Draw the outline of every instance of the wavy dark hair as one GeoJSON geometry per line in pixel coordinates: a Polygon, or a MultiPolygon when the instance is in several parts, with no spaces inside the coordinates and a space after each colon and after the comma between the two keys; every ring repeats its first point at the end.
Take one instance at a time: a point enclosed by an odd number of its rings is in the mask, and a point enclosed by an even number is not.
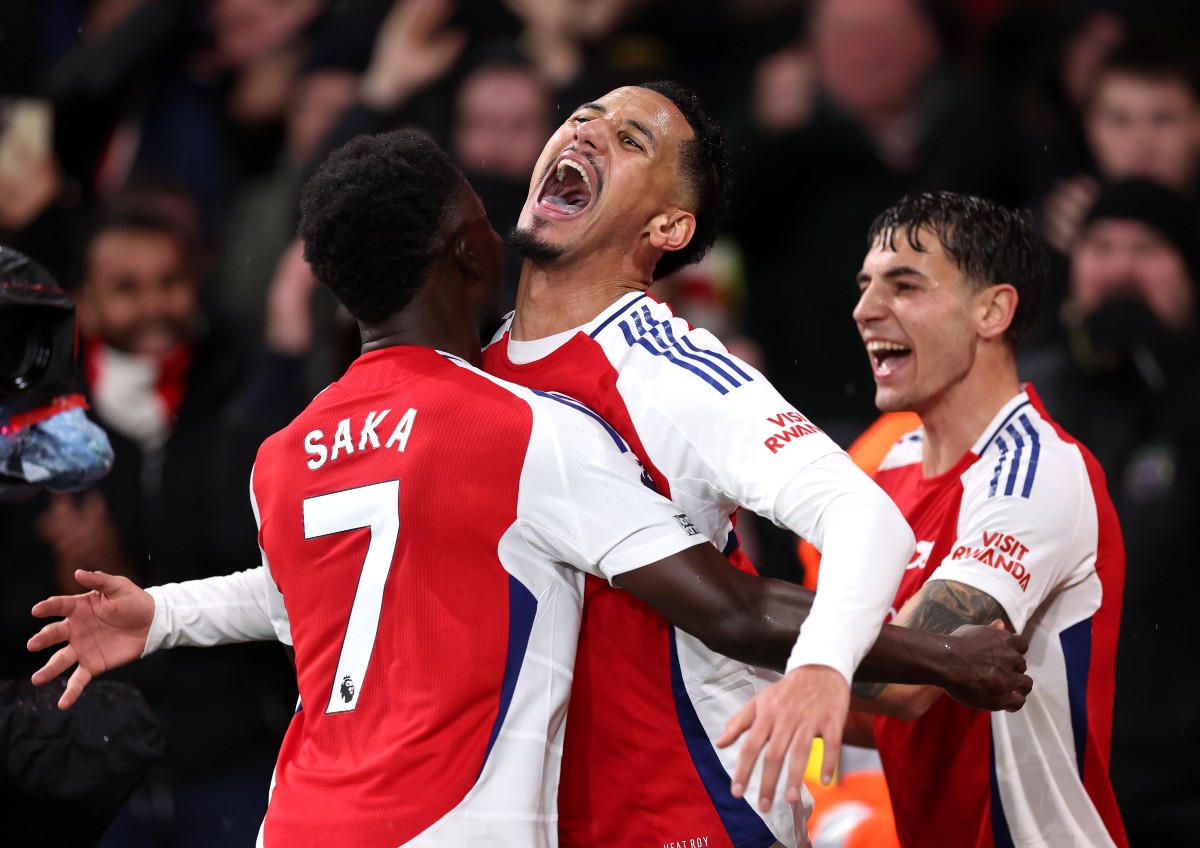
{"type": "Polygon", "coordinates": [[[896,235],[901,233],[913,249],[925,252],[918,240],[919,230],[927,229],[935,233],[944,250],[953,260],[965,280],[978,289],[1004,283],[1011,284],[1017,290],[1018,300],[1012,321],[1004,335],[1014,350],[1036,320],[1047,273],[1047,259],[1041,243],[1024,213],[1009,209],[985,198],[943,191],[929,191],[909,194],[875,218],[868,232],[867,241],[868,250],[879,241],[894,250],[896,235]]]}
{"type": "Polygon", "coordinates": [[[304,254],[318,280],[327,286],[354,317],[368,323],[378,323],[405,308],[425,281],[428,265],[436,250],[435,238],[450,213],[457,208],[463,176],[447,155],[426,133],[407,130],[355,138],[334,152],[306,182],[301,192],[299,233],[304,243],[304,254]]]}
{"type": "Polygon", "coordinates": [[[694,137],[682,145],[680,166],[683,178],[696,201],[696,208],[692,211],[696,219],[696,228],[690,243],[681,250],[664,253],[655,267],[653,277],[657,280],[702,259],[712,246],[729,216],[733,186],[732,171],[722,129],[692,91],[672,81],[654,81],[637,85],[655,92],[670,100],[680,111],[693,131],[694,137]]]}

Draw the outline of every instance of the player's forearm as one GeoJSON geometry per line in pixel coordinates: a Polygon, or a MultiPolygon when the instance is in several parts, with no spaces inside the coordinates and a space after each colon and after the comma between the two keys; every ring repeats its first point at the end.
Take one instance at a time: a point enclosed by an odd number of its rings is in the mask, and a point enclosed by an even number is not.
{"type": "Polygon", "coordinates": [[[957,657],[949,640],[944,635],[887,624],[883,626],[875,642],[858,667],[854,679],[857,692],[861,683],[897,683],[942,686],[953,683],[952,670],[958,667],[957,657]]]}
{"type": "Polygon", "coordinates": [[[274,640],[276,636],[266,601],[266,583],[269,579],[265,566],[228,575],[151,587],[147,590],[155,599],[155,611],[143,657],[157,650],[182,646],[208,647],[221,644],[274,640]]]}

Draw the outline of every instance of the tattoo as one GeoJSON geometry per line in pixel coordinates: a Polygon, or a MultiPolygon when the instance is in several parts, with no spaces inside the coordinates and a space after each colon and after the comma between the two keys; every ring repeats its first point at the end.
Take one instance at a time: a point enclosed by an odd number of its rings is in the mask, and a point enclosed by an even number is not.
{"type": "Polygon", "coordinates": [[[930,582],[921,590],[919,602],[903,625],[910,628],[944,634],[949,634],[961,626],[969,624],[988,624],[1000,618],[1011,631],[1011,623],[1002,606],[991,596],[975,588],[951,580],[935,580],[930,582]]]}

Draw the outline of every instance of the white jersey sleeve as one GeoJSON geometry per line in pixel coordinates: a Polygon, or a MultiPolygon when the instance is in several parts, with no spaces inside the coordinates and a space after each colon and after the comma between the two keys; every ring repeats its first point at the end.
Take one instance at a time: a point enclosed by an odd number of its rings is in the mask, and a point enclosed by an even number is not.
{"type": "Polygon", "coordinates": [[[1082,580],[1095,569],[1098,516],[1085,462],[1077,446],[1060,440],[1040,418],[1023,418],[1028,430],[1020,433],[1028,444],[1022,456],[998,439],[993,441],[962,477],[963,491],[955,544],[928,579],[953,580],[984,591],[1001,604],[1016,631],[1022,633],[1032,614],[1057,587],[1082,580]]]}
{"type": "Polygon", "coordinates": [[[518,503],[518,522],[525,542],[552,560],[562,562],[611,582],[615,576],[657,561],[692,546],[706,541],[683,511],[642,482],[643,468],[621,437],[595,413],[570,398],[542,393],[534,407],[534,431],[530,440],[518,503]]]}
{"type": "Polygon", "coordinates": [[[843,453],[821,457],[796,476],[780,494],[777,512],[783,523],[822,551],[822,566],[816,598],[787,664],[787,671],[803,665],[824,665],[836,669],[850,682],[856,667],[878,636],[879,628],[866,623],[883,621],[916,543],[911,529],[892,500],[843,453]]]}
{"type": "Polygon", "coordinates": [[[207,647],[223,644],[275,640],[277,636],[270,610],[269,591],[274,588],[266,566],[231,574],[147,588],[155,603],[154,615],[143,656],[159,650],[182,646],[207,647]]]}
{"type": "Polygon", "coordinates": [[[734,508],[743,506],[812,541],[824,553],[820,590],[788,667],[815,663],[835,668],[848,680],[876,638],[913,548],[913,535],[893,502],[849,460],[839,446],[781,395],[762,374],[727,351],[715,337],[701,329],[689,329],[678,319],[661,320],[652,330],[644,325],[652,320],[649,313],[632,317],[630,331],[642,329],[644,334],[628,355],[640,358],[639,367],[622,367],[619,387],[635,417],[635,425],[652,461],[670,478],[672,500],[696,514],[697,522],[719,547],[725,547],[721,532],[734,508]],[[669,357],[646,340],[662,340],[669,357]]]}
{"type": "MultiPolygon", "coordinates": [[[[290,624],[281,594],[271,574],[266,554],[260,549],[263,565],[243,572],[147,588],[155,603],[155,610],[143,656],[158,650],[182,646],[205,647],[226,644],[277,639],[291,646],[290,624]]],[[[262,526],[254,490],[252,470],[249,490],[251,506],[257,525],[262,526]]]]}

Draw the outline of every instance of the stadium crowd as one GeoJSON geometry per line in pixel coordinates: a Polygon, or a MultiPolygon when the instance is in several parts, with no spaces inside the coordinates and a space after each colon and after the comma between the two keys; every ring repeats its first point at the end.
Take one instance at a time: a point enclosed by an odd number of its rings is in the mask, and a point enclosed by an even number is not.
{"type": "MultiPolygon", "coordinates": [[[[1200,368],[1193,353],[1200,325],[1200,9],[1182,0],[551,0],[50,0],[0,9],[0,243],[38,259],[77,297],[81,368],[94,418],[107,430],[117,455],[112,473],[88,492],[0,503],[0,680],[26,678],[46,660],[25,650],[36,600],[80,591],[76,568],[126,576],[142,587],[236,572],[261,561],[245,487],[257,447],[346,369],[358,352],[357,324],[313,278],[296,240],[302,186],[330,153],[360,134],[419,127],[451,154],[502,235],[516,224],[545,141],[578,105],[618,86],[669,78],[692,88],[724,127],[736,179],[730,223],[706,258],[655,283],[651,293],[768,376],[780,393],[844,447],[876,421],[875,388],[853,317],[870,222],[910,191],[948,189],[1024,210],[1044,244],[1049,271],[1039,313],[1020,349],[1018,368],[1054,419],[1098,457],[1121,525],[1127,559],[1112,709],[1111,780],[1131,846],[1200,844],[1200,785],[1191,766],[1200,741],[1200,688],[1186,672],[1190,601],[1200,587],[1185,554],[1189,523],[1200,513],[1200,460],[1193,414],[1200,405],[1200,368]]],[[[166,732],[165,752],[131,793],[101,845],[252,845],[265,811],[271,771],[296,701],[295,674],[278,645],[161,652],[112,674],[135,684],[166,732]]],[[[843,757],[842,786],[817,789],[814,845],[896,845],[884,798],[856,788],[879,762],[859,750],[843,757]]],[[[743,548],[762,574],[803,582],[794,534],[746,511],[736,527],[743,548]]],[[[501,302],[480,330],[485,341],[514,307],[522,258],[510,248],[504,259],[501,302]]]]}

